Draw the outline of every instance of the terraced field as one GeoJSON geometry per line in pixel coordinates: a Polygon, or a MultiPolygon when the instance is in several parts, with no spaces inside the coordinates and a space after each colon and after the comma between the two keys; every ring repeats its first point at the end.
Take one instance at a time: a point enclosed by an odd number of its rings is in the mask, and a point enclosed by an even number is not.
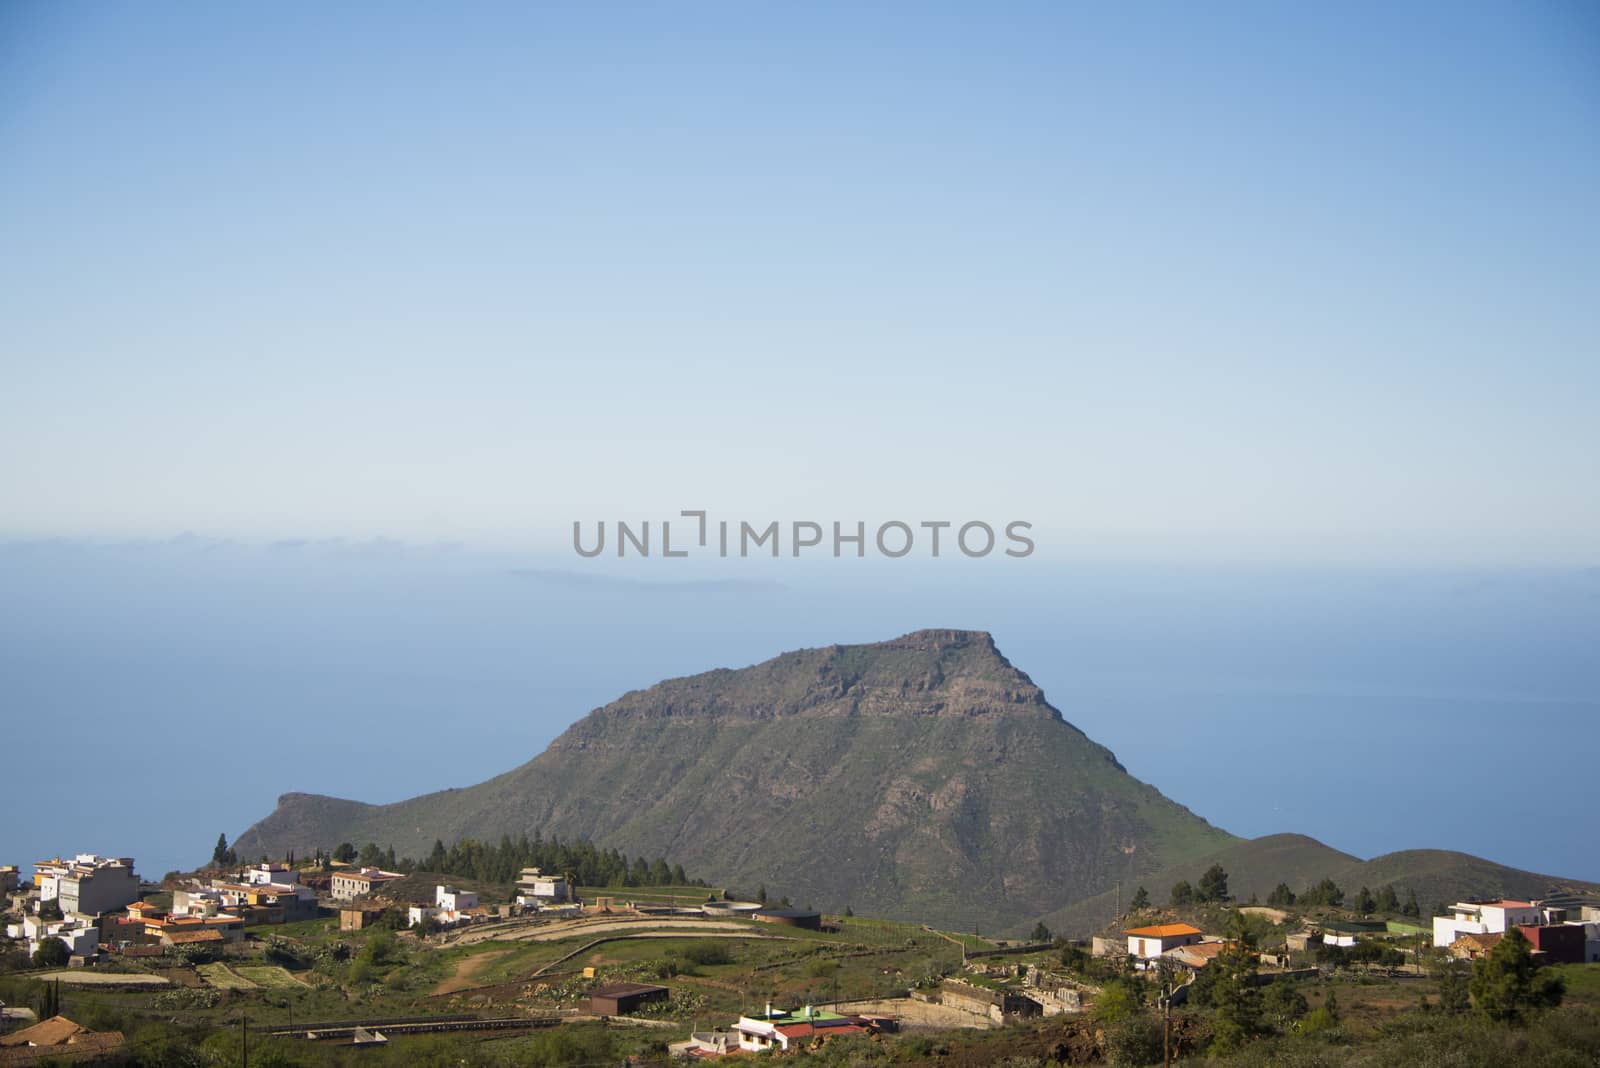
{"type": "Polygon", "coordinates": [[[303,989],[308,985],[280,966],[270,965],[239,965],[233,969],[236,974],[248,981],[264,988],[291,989],[303,989]]]}
{"type": "Polygon", "coordinates": [[[218,962],[197,965],[196,970],[209,985],[222,990],[251,990],[259,988],[256,983],[232,971],[226,964],[218,962]]]}

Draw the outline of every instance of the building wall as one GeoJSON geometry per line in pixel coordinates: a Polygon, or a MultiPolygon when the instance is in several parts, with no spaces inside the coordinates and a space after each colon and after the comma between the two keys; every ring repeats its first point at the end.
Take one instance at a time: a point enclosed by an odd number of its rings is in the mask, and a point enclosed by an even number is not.
{"type": "Polygon", "coordinates": [[[91,872],[79,875],[70,874],[60,879],[59,898],[63,912],[76,912],[93,915],[119,910],[138,899],[139,882],[132,868],[120,865],[98,867],[91,872]]]}
{"type": "Polygon", "coordinates": [[[1583,963],[1586,959],[1586,941],[1584,928],[1576,925],[1561,925],[1557,926],[1523,926],[1519,928],[1533,946],[1544,954],[1547,961],[1553,963],[1583,963]]]}

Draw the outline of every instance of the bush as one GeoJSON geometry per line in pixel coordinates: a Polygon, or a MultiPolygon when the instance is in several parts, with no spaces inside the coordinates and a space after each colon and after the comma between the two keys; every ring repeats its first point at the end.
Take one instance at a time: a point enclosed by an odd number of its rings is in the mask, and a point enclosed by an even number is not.
{"type": "Polygon", "coordinates": [[[706,939],[690,943],[684,949],[682,955],[689,961],[698,965],[728,964],[732,959],[730,950],[725,942],[711,939],[706,939]]]}
{"type": "Polygon", "coordinates": [[[38,948],[33,955],[32,961],[35,967],[58,967],[65,966],[70,960],[70,951],[64,941],[58,937],[50,936],[40,941],[38,948]]]}
{"type": "Polygon", "coordinates": [[[1149,1016],[1135,1015],[1109,1026],[1106,1031],[1106,1052],[1108,1063],[1112,1065],[1149,1065],[1161,1062],[1163,1055],[1163,1041],[1162,1022],[1149,1016]]]}
{"type": "Polygon", "coordinates": [[[1139,1005],[1139,990],[1128,981],[1121,979],[1114,979],[1104,984],[1100,992],[1094,999],[1091,1011],[1094,1018],[1104,1024],[1115,1024],[1134,1015],[1139,1005]]]}

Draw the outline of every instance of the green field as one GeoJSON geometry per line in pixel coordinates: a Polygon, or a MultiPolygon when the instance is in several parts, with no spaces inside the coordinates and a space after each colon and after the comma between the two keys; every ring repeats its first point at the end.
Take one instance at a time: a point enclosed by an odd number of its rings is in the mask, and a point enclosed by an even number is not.
{"type": "Polygon", "coordinates": [[[261,987],[300,990],[306,986],[284,968],[274,965],[238,965],[233,970],[239,976],[261,987]]]}
{"type": "Polygon", "coordinates": [[[1564,982],[1566,991],[1565,998],[1568,1003],[1595,1006],[1600,1006],[1600,963],[1552,965],[1549,970],[1560,975],[1564,982]]]}
{"type": "Polygon", "coordinates": [[[581,900],[587,902],[597,897],[607,897],[619,902],[636,902],[690,907],[702,904],[709,898],[722,900],[723,889],[691,886],[651,886],[617,888],[595,887],[577,887],[576,891],[581,900]]]}
{"type": "Polygon", "coordinates": [[[195,970],[200,974],[207,984],[221,990],[251,990],[257,987],[256,983],[235,973],[225,963],[216,962],[197,965],[195,970]]]}

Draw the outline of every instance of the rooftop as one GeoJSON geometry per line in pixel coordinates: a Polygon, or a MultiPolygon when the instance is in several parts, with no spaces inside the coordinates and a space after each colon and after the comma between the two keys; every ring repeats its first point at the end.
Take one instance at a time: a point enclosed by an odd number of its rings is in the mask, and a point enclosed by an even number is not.
{"type": "Polygon", "coordinates": [[[634,983],[619,983],[593,989],[589,993],[589,997],[623,997],[654,993],[664,993],[669,992],[669,988],[663,986],[634,983]]]}
{"type": "Polygon", "coordinates": [[[1162,939],[1190,935],[1198,935],[1202,933],[1199,929],[1184,923],[1173,923],[1156,925],[1124,930],[1125,934],[1141,937],[1162,939]]]}

